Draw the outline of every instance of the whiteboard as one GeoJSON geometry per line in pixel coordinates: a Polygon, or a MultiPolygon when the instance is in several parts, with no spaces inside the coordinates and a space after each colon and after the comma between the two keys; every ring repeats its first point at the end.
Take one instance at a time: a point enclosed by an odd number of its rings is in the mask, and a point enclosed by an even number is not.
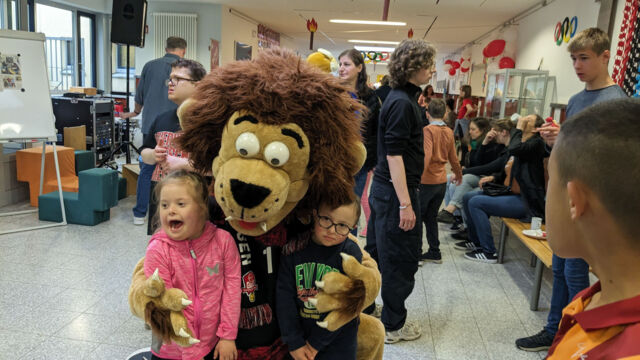
{"type": "Polygon", "coordinates": [[[45,56],[45,35],[41,33],[7,30],[0,30],[0,140],[41,139],[46,138],[52,141],[56,141],[55,120],[53,113],[45,56]]]}

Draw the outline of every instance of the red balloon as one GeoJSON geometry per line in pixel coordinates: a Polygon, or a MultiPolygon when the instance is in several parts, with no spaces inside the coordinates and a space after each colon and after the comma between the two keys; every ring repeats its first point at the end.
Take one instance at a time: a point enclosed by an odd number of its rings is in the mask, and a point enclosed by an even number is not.
{"type": "Polygon", "coordinates": [[[508,57],[502,57],[499,61],[499,68],[502,69],[511,68],[515,68],[515,62],[512,58],[508,57]]]}
{"type": "Polygon", "coordinates": [[[471,69],[469,68],[462,68],[459,70],[463,73],[465,73],[469,71],[471,69]]]}
{"type": "Polygon", "coordinates": [[[456,69],[452,67],[449,71],[449,75],[454,76],[455,76],[456,72],[456,69]]]}
{"type": "Polygon", "coordinates": [[[459,61],[461,65],[463,63],[465,59],[462,57],[461,57],[459,61]]]}
{"type": "Polygon", "coordinates": [[[506,44],[505,40],[500,39],[496,39],[487,44],[487,46],[483,49],[483,53],[484,57],[495,57],[501,54],[504,50],[506,44]]]}
{"type": "Polygon", "coordinates": [[[460,68],[460,63],[456,61],[453,61],[452,64],[451,64],[454,69],[456,69],[460,68]]]}
{"type": "Polygon", "coordinates": [[[447,59],[444,63],[444,64],[448,64],[451,65],[453,61],[449,59],[447,59]]]}

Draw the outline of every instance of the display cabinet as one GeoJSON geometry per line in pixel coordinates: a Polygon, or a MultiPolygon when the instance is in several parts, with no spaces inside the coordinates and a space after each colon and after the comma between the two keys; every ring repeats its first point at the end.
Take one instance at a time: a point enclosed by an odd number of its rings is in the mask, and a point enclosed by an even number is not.
{"type": "Polygon", "coordinates": [[[549,80],[548,71],[509,69],[503,69],[488,74],[486,89],[486,101],[484,116],[492,118],[499,118],[510,117],[513,113],[518,113],[523,116],[534,114],[543,115],[546,109],[548,80],[549,80]]]}

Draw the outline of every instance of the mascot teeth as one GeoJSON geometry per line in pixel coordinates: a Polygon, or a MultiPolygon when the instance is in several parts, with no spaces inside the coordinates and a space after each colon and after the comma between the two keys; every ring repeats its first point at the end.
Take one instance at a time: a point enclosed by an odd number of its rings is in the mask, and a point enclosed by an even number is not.
{"type": "Polygon", "coordinates": [[[309,303],[313,305],[313,306],[317,306],[318,300],[315,298],[310,298],[312,299],[308,299],[309,303]]]}
{"type": "Polygon", "coordinates": [[[267,231],[267,226],[266,222],[261,222],[260,225],[261,229],[265,232],[267,231]]]}
{"type": "Polygon", "coordinates": [[[233,217],[231,216],[229,216],[225,218],[225,221],[229,222],[229,221],[233,220],[233,217]]]}
{"type": "Polygon", "coordinates": [[[321,322],[317,322],[317,325],[322,328],[326,328],[325,329],[328,327],[328,323],[327,321],[323,321],[321,322]]]}

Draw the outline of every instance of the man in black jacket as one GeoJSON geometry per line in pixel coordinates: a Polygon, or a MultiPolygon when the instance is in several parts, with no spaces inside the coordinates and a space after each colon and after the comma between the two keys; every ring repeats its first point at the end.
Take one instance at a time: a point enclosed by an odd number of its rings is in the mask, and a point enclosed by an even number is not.
{"type": "MultiPolygon", "coordinates": [[[[368,225],[367,242],[365,248],[378,263],[382,274],[383,281],[381,290],[383,302],[381,318],[386,330],[385,343],[392,343],[417,339],[421,334],[420,325],[406,322],[407,312],[404,302],[411,293],[415,283],[414,278],[422,252],[422,230],[420,219],[415,218],[420,215],[418,192],[421,175],[424,167],[423,128],[417,97],[421,90],[419,86],[428,82],[433,72],[435,49],[423,40],[405,40],[396,49],[391,57],[389,68],[391,90],[383,104],[379,120],[377,142],[377,163],[369,199],[371,214],[368,225]]],[[[375,304],[367,310],[372,313],[375,304]]]]}

